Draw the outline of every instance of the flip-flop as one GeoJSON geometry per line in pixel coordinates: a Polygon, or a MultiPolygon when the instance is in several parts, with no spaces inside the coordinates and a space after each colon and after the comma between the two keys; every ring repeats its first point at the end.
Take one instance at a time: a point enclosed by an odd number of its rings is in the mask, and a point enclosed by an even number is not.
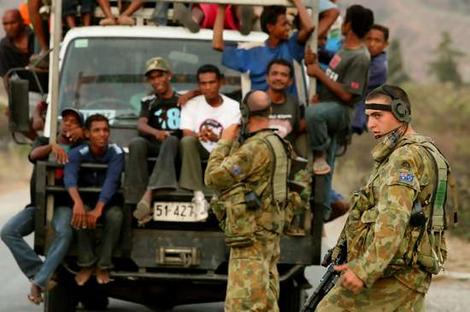
{"type": "Polygon", "coordinates": [[[318,158],[320,159],[316,159],[313,163],[313,173],[316,175],[325,175],[331,172],[331,168],[327,162],[322,158],[318,158]]]}

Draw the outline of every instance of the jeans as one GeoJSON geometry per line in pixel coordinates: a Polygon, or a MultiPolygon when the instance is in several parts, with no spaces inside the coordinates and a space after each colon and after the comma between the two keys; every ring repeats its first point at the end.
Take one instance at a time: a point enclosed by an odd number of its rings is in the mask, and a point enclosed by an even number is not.
{"type": "Polygon", "coordinates": [[[163,26],[167,25],[167,19],[169,3],[165,2],[157,1],[156,4],[154,11],[151,17],[151,20],[157,25],[163,26]]]}
{"type": "MultiPolygon", "coordinates": [[[[117,206],[112,206],[108,207],[104,207],[103,215],[99,218],[103,220],[104,226],[102,233],[101,240],[97,247],[96,253],[94,248],[96,239],[95,235],[96,231],[95,229],[80,229],[76,230],[77,236],[78,258],[77,266],[84,267],[92,267],[96,262],[96,266],[101,269],[109,269],[113,267],[112,260],[112,254],[119,240],[123,218],[123,212],[121,207],[117,206]]],[[[85,205],[85,209],[89,210],[91,209],[85,205]]]]}
{"type": "Polygon", "coordinates": [[[95,5],[95,0],[64,0],[63,2],[63,6],[62,10],[63,12],[63,16],[75,16],[77,13],[77,8],[80,3],[80,14],[84,14],[91,13],[91,15],[94,11],[95,5]]]}
{"type": "Polygon", "coordinates": [[[203,147],[198,138],[191,136],[186,136],[181,139],[181,153],[182,161],[179,184],[181,188],[196,191],[202,191],[204,187],[201,160],[208,160],[210,153],[203,147]]]}
{"type": "Polygon", "coordinates": [[[151,190],[166,188],[176,189],[178,187],[176,173],[175,163],[177,156],[179,145],[178,137],[170,136],[161,143],[154,142],[142,137],[137,137],[132,139],[129,145],[129,155],[126,167],[125,181],[124,186],[126,203],[135,204],[141,199],[146,189],[151,190]],[[149,178],[149,171],[146,157],[159,155],[149,178]]]}
{"type": "Polygon", "coordinates": [[[55,233],[54,238],[49,248],[44,263],[23,238],[33,232],[35,227],[35,219],[36,207],[27,207],[11,218],[2,229],[1,234],[1,238],[10,250],[21,270],[31,282],[44,289],[47,283],[67,253],[72,240],[73,233],[70,225],[72,214],[72,210],[67,207],[56,207],[52,221],[52,226],[55,233]]]}
{"type": "Polygon", "coordinates": [[[324,203],[323,201],[324,214],[324,218],[328,219],[331,213],[331,198],[330,194],[332,187],[332,180],[335,164],[337,145],[337,136],[342,133],[349,127],[350,120],[351,108],[338,102],[330,101],[332,102],[321,102],[317,104],[308,106],[305,112],[305,117],[308,133],[310,140],[310,147],[313,152],[326,152],[326,162],[331,166],[331,171],[325,176],[324,203]]]}

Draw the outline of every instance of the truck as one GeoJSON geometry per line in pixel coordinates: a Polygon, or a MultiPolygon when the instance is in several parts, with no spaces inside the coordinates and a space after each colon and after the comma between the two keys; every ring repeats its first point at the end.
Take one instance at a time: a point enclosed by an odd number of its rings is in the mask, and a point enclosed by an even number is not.
{"type": "MultiPolygon", "coordinates": [[[[131,138],[138,135],[136,126],[140,108],[140,99],[151,91],[143,79],[145,61],[158,55],[171,61],[173,74],[172,87],[182,93],[196,86],[196,69],[203,64],[216,64],[223,72],[226,82],[221,92],[238,100],[249,90],[249,78],[247,74],[234,71],[221,65],[221,54],[211,48],[212,30],[204,28],[195,34],[180,26],[139,25],[135,26],[95,26],[74,28],[67,33],[60,44],[60,1],[53,1],[51,19],[53,27],[49,74],[48,108],[45,134],[54,140],[58,121],[57,112],[71,106],[79,110],[86,116],[97,113],[109,117],[112,141],[126,148],[131,138]]],[[[58,286],[45,292],[44,311],[74,311],[79,303],[87,309],[100,310],[106,308],[110,297],[142,304],[155,309],[170,309],[175,305],[223,301],[225,296],[229,251],[224,242],[224,236],[213,213],[203,222],[195,222],[175,212],[185,205],[190,205],[192,193],[181,189],[175,191],[160,193],[153,198],[154,218],[144,227],[139,227],[131,215],[136,206],[122,203],[125,217],[119,248],[114,255],[115,268],[111,272],[112,283],[101,285],[91,281],[80,288],[74,283],[73,275],[78,269],[75,264],[77,251],[73,246],[57,272],[58,286]],[[172,207],[170,216],[159,213],[163,203],[172,207]]],[[[281,239],[281,255],[278,266],[281,288],[279,303],[281,312],[298,312],[305,299],[305,289],[310,286],[304,276],[304,267],[320,263],[323,216],[321,203],[324,194],[315,192],[324,182],[322,177],[313,177],[310,205],[311,217],[306,222],[307,233],[302,236],[283,235],[281,239]]],[[[37,179],[35,197],[37,207],[34,246],[36,252],[45,255],[54,234],[50,226],[55,198],[68,195],[63,185],[56,184],[52,175],[58,164],[50,160],[36,163],[37,179]]],[[[10,131],[16,132],[27,124],[28,112],[27,83],[18,78],[9,80],[10,131]]],[[[226,44],[251,45],[262,43],[266,38],[266,34],[253,31],[245,37],[236,31],[224,30],[226,44]]],[[[308,103],[308,80],[301,64],[296,64],[297,88],[301,103],[308,103]]],[[[253,2],[238,0],[230,4],[261,5],[291,5],[285,0],[253,2]]],[[[90,170],[106,170],[104,165],[82,164],[90,170]]],[[[99,188],[80,188],[80,192],[100,192],[99,188]]],[[[209,201],[214,192],[207,188],[204,194],[209,201]]],[[[317,7],[312,5],[312,19],[316,19],[317,7]]],[[[150,165],[156,160],[148,158],[150,165]]],[[[208,2],[225,3],[222,0],[208,2]]],[[[118,191],[124,197],[122,188],[118,191]]]]}

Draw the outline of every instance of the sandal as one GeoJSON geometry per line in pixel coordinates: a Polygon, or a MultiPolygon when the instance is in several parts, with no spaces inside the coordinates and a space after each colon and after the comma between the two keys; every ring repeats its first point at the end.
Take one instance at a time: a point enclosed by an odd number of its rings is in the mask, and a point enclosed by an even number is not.
{"type": "Polygon", "coordinates": [[[331,168],[324,158],[318,158],[314,160],[313,165],[313,173],[316,175],[325,175],[331,172],[331,168]]]}

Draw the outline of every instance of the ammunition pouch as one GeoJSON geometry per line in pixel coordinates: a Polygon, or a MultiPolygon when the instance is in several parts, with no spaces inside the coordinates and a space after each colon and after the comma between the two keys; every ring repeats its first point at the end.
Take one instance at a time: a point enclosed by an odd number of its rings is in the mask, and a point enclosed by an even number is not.
{"type": "Polygon", "coordinates": [[[221,195],[219,203],[216,207],[220,212],[221,209],[220,204],[225,211],[225,218],[220,222],[222,223],[225,236],[225,241],[228,247],[244,247],[252,245],[254,241],[254,235],[257,228],[256,217],[257,210],[253,210],[248,207],[245,196],[247,194],[244,185],[240,184],[221,195]]]}
{"type": "Polygon", "coordinates": [[[416,261],[420,268],[425,271],[432,274],[438,274],[442,268],[442,265],[445,261],[447,257],[447,251],[444,234],[443,232],[438,233],[434,233],[426,231],[423,231],[423,234],[418,246],[416,254],[416,261]]]}

